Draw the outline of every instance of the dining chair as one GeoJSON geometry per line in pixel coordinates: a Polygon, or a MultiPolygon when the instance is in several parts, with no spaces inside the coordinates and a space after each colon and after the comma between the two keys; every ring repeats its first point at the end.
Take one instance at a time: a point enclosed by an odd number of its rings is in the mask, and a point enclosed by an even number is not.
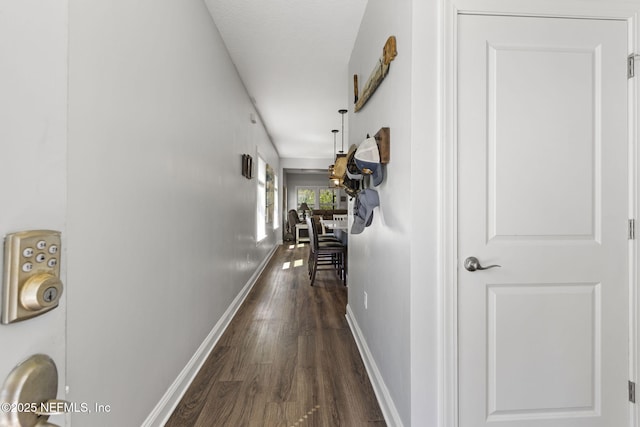
{"type": "Polygon", "coordinates": [[[344,285],[346,285],[346,248],[341,242],[331,240],[323,241],[319,241],[317,228],[316,219],[312,217],[307,217],[306,221],[309,229],[309,236],[310,240],[309,245],[310,249],[309,254],[308,265],[310,281],[311,286],[313,286],[316,276],[318,270],[334,270],[341,279],[344,285]]]}

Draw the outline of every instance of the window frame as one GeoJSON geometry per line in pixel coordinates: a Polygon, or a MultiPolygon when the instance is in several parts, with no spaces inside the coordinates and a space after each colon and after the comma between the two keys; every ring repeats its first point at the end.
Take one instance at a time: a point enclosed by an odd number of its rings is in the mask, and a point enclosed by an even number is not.
{"type": "Polygon", "coordinates": [[[273,230],[276,230],[280,228],[280,224],[279,201],[279,191],[278,176],[275,172],[273,177],[274,181],[274,207],[273,226],[273,230]]]}
{"type": "Polygon", "coordinates": [[[299,200],[299,190],[303,189],[310,190],[314,192],[314,201],[313,206],[308,202],[309,207],[313,210],[329,210],[333,209],[335,210],[340,209],[340,190],[337,188],[332,188],[324,186],[305,185],[295,186],[296,196],[295,200],[297,204],[295,208],[297,212],[301,212],[299,208],[300,205],[299,200]],[[320,196],[321,191],[331,191],[335,194],[335,199],[333,202],[332,207],[323,208],[321,205],[320,196]]]}
{"type": "Polygon", "coordinates": [[[266,187],[266,161],[258,154],[256,179],[257,183],[256,212],[256,242],[259,243],[267,237],[266,224],[267,224],[266,187]]]}

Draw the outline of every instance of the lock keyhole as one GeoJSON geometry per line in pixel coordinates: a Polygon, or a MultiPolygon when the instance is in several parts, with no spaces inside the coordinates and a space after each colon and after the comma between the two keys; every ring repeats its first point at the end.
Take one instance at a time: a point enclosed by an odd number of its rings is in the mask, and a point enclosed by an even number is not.
{"type": "Polygon", "coordinates": [[[53,287],[50,287],[44,291],[43,297],[44,301],[49,303],[53,302],[57,298],[58,292],[57,288],[53,287]]]}

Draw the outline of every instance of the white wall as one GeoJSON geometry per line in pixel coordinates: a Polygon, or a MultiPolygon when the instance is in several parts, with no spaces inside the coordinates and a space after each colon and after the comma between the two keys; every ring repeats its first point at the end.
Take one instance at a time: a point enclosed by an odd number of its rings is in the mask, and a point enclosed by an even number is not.
{"type": "MultiPolygon", "coordinates": [[[[0,3],[0,157],[2,161],[0,168],[0,239],[9,233],[31,229],[55,229],[63,232],[63,251],[61,255],[62,281],[66,283],[66,261],[64,252],[66,240],[66,126],[67,78],[67,1],[29,0],[5,0],[0,3]]],[[[64,340],[66,293],[64,293],[59,307],[39,317],[9,325],[0,325],[0,384],[15,365],[35,353],[45,353],[52,357],[58,368],[60,380],[58,397],[63,397],[65,370],[64,340]]],[[[3,263],[0,255],[0,270],[3,263]]]]}
{"type": "Polygon", "coordinates": [[[359,74],[360,92],[378,59],[388,36],[396,35],[398,55],[391,65],[389,74],[364,107],[355,114],[351,103],[349,110],[349,145],[362,143],[367,133],[373,135],[382,127],[389,127],[391,134],[391,162],[386,166],[384,182],[377,189],[381,206],[374,211],[373,222],[361,235],[349,235],[349,305],[395,407],[404,425],[411,426],[411,322],[410,313],[412,292],[410,253],[414,220],[420,220],[413,217],[411,196],[415,185],[421,185],[412,179],[411,86],[412,53],[411,48],[411,1],[369,0],[350,61],[348,78],[352,81],[353,74],[359,74]],[[368,293],[368,309],[364,308],[364,292],[368,293]]]}
{"type": "Polygon", "coordinates": [[[350,143],[359,143],[367,132],[373,133],[383,126],[391,127],[391,162],[387,165],[385,181],[378,187],[381,207],[375,211],[373,224],[360,235],[350,235],[350,283],[349,306],[362,333],[392,405],[397,419],[389,419],[405,425],[437,425],[440,420],[442,399],[442,370],[440,329],[438,323],[441,301],[437,286],[439,274],[439,210],[440,166],[438,144],[440,139],[441,89],[439,72],[441,65],[440,37],[442,26],[441,2],[425,2],[421,0],[369,0],[350,62],[348,80],[358,73],[361,90],[388,36],[396,35],[398,55],[391,65],[389,74],[363,109],[356,113],[349,112],[350,143]],[[368,311],[363,308],[363,292],[368,294],[368,311]]]}
{"type": "Polygon", "coordinates": [[[248,180],[241,176],[241,153],[261,154],[276,170],[280,170],[279,159],[261,125],[250,124],[249,116],[254,110],[203,1],[199,0],[106,0],[98,1],[70,0],[68,252],[68,376],[69,400],[110,404],[111,414],[72,415],[74,426],[139,426],[156,405],[281,235],[270,230],[267,240],[255,245],[256,180],[248,180]]]}
{"type": "Polygon", "coordinates": [[[431,1],[413,0],[412,22],[411,129],[411,177],[410,210],[412,214],[411,265],[411,383],[411,425],[436,426],[442,420],[441,407],[444,392],[441,388],[443,371],[442,361],[438,356],[442,354],[439,319],[442,308],[442,297],[438,291],[439,275],[443,267],[439,266],[440,229],[441,225],[439,197],[439,189],[443,187],[440,177],[441,168],[439,142],[442,138],[440,126],[443,87],[440,73],[442,62],[440,38],[442,31],[442,1],[431,1]]]}

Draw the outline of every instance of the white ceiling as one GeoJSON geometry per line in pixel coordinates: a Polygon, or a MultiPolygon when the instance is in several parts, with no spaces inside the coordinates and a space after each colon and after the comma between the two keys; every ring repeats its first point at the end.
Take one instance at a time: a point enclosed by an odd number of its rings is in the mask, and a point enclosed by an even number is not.
{"type": "MultiPolygon", "coordinates": [[[[349,84],[347,65],[363,15],[368,0],[205,0],[240,75],[281,157],[286,158],[331,158],[333,153],[333,129],[341,129],[341,117],[337,110],[352,107],[348,97],[349,84]]],[[[340,146],[341,133],[336,135],[340,146]]]]}

